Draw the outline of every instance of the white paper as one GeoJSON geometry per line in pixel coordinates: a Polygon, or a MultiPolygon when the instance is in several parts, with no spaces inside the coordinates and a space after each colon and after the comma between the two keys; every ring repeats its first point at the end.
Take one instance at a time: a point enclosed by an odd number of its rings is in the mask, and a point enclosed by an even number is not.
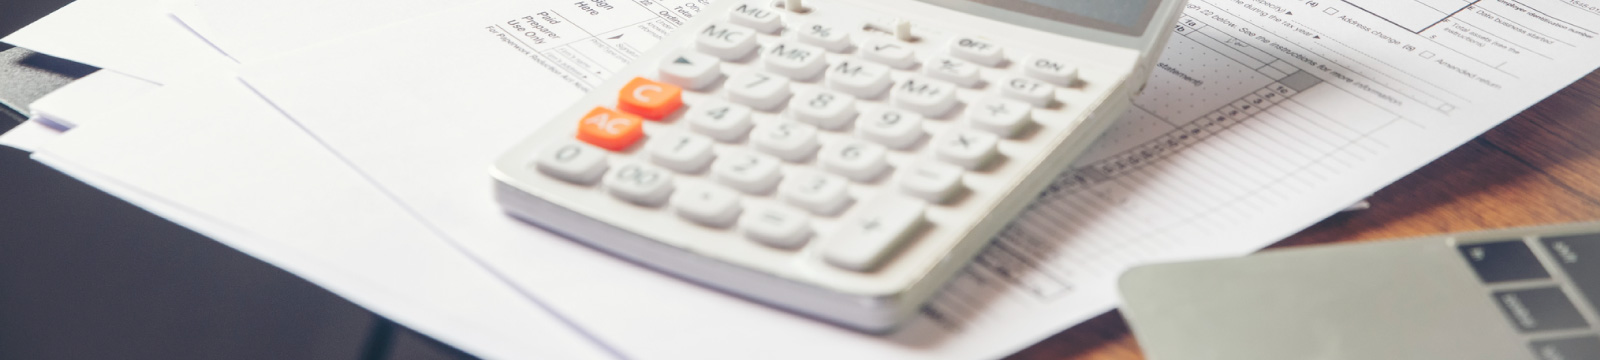
{"type": "Polygon", "coordinates": [[[271,57],[286,51],[367,29],[420,16],[466,3],[471,1],[433,0],[285,0],[263,1],[241,0],[169,0],[165,6],[178,18],[225,53],[237,60],[246,63],[271,57]]]}
{"type": "Polygon", "coordinates": [[[0,144],[27,152],[32,152],[62,135],[62,130],[56,128],[36,120],[28,120],[0,134],[0,144]]]}
{"type": "Polygon", "coordinates": [[[28,105],[33,118],[62,129],[69,129],[77,126],[77,119],[118,119],[113,112],[123,104],[159,87],[161,85],[109,70],[101,70],[78,79],[49,93],[28,105]]]}
{"type": "Polygon", "coordinates": [[[559,87],[564,82],[582,86],[569,65],[617,62],[621,46],[579,36],[577,42],[524,49],[496,26],[546,11],[586,19],[585,33],[643,32],[672,22],[649,14],[691,2],[621,3],[595,17],[582,17],[572,3],[500,0],[326,44],[244,72],[251,85],[418,214],[514,282],[629,355],[660,358],[997,357],[1014,351],[1115,306],[1115,277],[1129,266],[1150,261],[1243,254],[1258,249],[1345,207],[1464,142],[1600,65],[1594,35],[1581,27],[1600,28],[1600,17],[1555,0],[1481,2],[1439,15],[1420,35],[1342,2],[1194,0],[1138,106],[926,310],[901,331],[885,337],[866,336],[743,301],[634,266],[507,218],[494,206],[485,169],[493,158],[579,94],[559,87]],[[1281,86],[1292,88],[1259,106],[1244,107],[1281,86]],[[1234,110],[1244,113],[1207,127],[1205,118],[1234,110]]]}
{"type": "Polygon", "coordinates": [[[477,263],[439,239],[359,175],[235,79],[221,76],[212,80],[168,84],[130,106],[117,110],[116,121],[90,121],[45,146],[35,158],[214,238],[296,273],[377,313],[480,356],[492,358],[608,358],[607,351],[484,270],[477,263]]]}
{"type": "Polygon", "coordinates": [[[211,46],[196,39],[192,33],[163,9],[160,0],[77,0],[49,15],[5,37],[1,41],[38,52],[106,69],[111,69],[158,84],[176,80],[190,73],[214,73],[231,70],[236,64],[211,46]]]}

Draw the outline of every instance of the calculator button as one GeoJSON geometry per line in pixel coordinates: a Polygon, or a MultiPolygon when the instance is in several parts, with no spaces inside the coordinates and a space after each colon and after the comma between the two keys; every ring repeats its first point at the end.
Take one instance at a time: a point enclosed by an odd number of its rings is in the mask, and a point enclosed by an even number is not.
{"type": "Polygon", "coordinates": [[[734,8],[729,17],[731,22],[740,25],[748,27],[764,33],[774,33],[783,26],[779,15],[772,9],[762,6],[750,3],[741,4],[734,8]]]}
{"type": "Polygon", "coordinates": [[[729,97],[733,102],[745,105],[759,110],[772,110],[785,101],[791,94],[789,87],[790,81],[783,77],[762,72],[748,72],[732,76],[726,83],[729,93],[729,97]]]}
{"type": "Polygon", "coordinates": [[[881,39],[865,41],[862,45],[861,52],[862,56],[868,60],[876,62],[896,68],[905,69],[912,67],[916,64],[913,50],[908,44],[898,43],[891,40],[881,39]]]}
{"type": "Polygon", "coordinates": [[[636,114],[648,119],[659,120],[664,118],[682,106],[681,89],[675,85],[653,81],[642,77],[636,77],[624,86],[619,92],[618,109],[636,114]]]}
{"type": "Polygon", "coordinates": [[[823,56],[824,52],[821,48],[790,42],[780,42],[765,50],[762,57],[768,71],[794,79],[809,79],[815,76],[827,66],[823,56]]]}
{"type": "Polygon", "coordinates": [[[848,270],[862,272],[872,271],[885,261],[912,234],[923,219],[926,204],[916,199],[890,193],[881,195],[864,203],[829,236],[823,252],[826,262],[836,267],[848,270]]]}
{"type": "Polygon", "coordinates": [[[711,84],[721,76],[720,69],[720,60],[715,57],[687,50],[678,50],[664,58],[659,67],[659,76],[664,81],[688,89],[695,90],[702,89],[711,84]]]}
{"type": "Polygon", "coordinates": [[[687,173],[700,171],[713,159],[712,142],[709,138],[692,134],[675,132],[652,136],[646,146],[652,162],[658,165],[675,171],[687,173]]]}
{"type": "Polygon", "coordinates": [[[745,136],[753,125],[751,118],[751,110],[747,107],[718,100],[711,100],[703,104],[691,107],[686,117],[692,130],[721,141],[728,142],[736,141],[745,136]]]}
{"type": "Polygon", "coordinates": [[[963,171],[960,167],[943,163],[931,161],[920,161],[898,171],[898,183],[902,191],[907,194],[934,203],[940,203],[948,199],[950,194],[959,189],[963,171]]]}
{"type": "Polygon", "coordinates": [[[1478,243],[1459,246],[1459,250],[1464,257],[1483,282],[1488,283],[1532,279],[1544,279],[1550,276],[1528,246],[1520,239],[1507,240],[1485,243],[1478,243]]]}
{"type": "Polygon", "coordinates": [[[735,192],[713,185],[703,184],[685,186],[672,196],[671,203],[674,210],[680,217],[704,225],[714,227],[726,227],[733,224],[741,211],[739,194],[735,192]]]}
{"type": "Polygon", "coordinates": [[[1000,86],[1002,95],[1008,98],[1014,99],[1026,102],[1035,106],[1043,107],[1049,105],[1054,96],[1055,90],[1055,86],[1040,81],[1025,77],[1017,76],[1013,76],[1002,80],[1000,86]]]}
{"type": "Polygon", "coordinates": [[[891,148],[903,149],[917,142],[923,136],[922,123],[922,117],[917,114],[901,110],[889,108],[873,108],[865,111],[857,120],[855,130],[858,136],[891,148]]]}
{"type": "Polygon", "coordinates": [[[609,193],[622,200],[641,205],[654,206],[659,205],[664,202],[674,189],[671,173],[664,169],[649,165],[635,162],[619,166],[605,177],[604,183],[609,193]]]}
{"type": "Polygon", "coordinates": [[[781,206],[753,206],[748,211],[744,213],[739,222],[739,227],[746,237],[763,244],[775,247],[789,249],[797,248],[805,244],[811,234],[811,230],[808,224],[810,217],[803,213],[786,209],[781,206]]]}
{"type": "Polygon", "coordinates": [[[981,167],[995,152],[998,141],[998,137],[994,134],[965,129],[951,129],[933,140],[936,156],[941,160],[971,170],[981,167]]]}
{"type": "Polygon", "coordinates": [[[1029,76],[1041,80],[1060,86],[1071,86],[1078,78],[1078,68],[1066,62],[1042,57],[1034,57],[1025,61],[1024,66],[1024,73],[1029,76]]]}
{"type": "Polygon", "coordinates": [[[895,85],[891,92],[892,102],[899,108],[915,112],[925,116],[938,116],[948,112],[950,108],[956,105],[956,87],[950,83],[918,77],[912,77],[895,85]]]}
{"type": "Polygon", "coordinates": [[[577,138],[592,145],[611,150],[621,150],[631,145],[643,136],[642,121],[638,116],[601,107],[596,107],[587,114],[579,122],[577,138]]]}
{"type": "Polygon", "coordinates": [[[848,140],[823,147],[819,156],[819,161],[825,169],[831,172],[859,182],[871,180],[876,177],[887,168],[886,155],[887,151],[883,146],[862,141],[854,140],[848,140]]]}
{"type": "Polygon", "coordinates": [[[801,170],[788,176],[779,186],[779,195],[785,202],[818,215],[831,215],[837,213],[849,204],[849,198],[846,193],[847,187],[847,180],[837,176],[806,170],[801,170]]]}
{"type": "Polygon", "coordinates": [[[757,46],[755,33],[752,29],[740,26],[723,23],[712,23],[703,28],[696,36],[696,48],[700,51],[715,56],[724,60],[735,60],[745,57],[757,46]]]}
{"type": "Polygon", "coordinates": [[[788,111],[796,120],[828,129],[838,129],[843,127],[856,117],[855,99],[847,94],[828,90],[814,89],[806,89],[797,92],[796,96],[791,100],[788,111]]]}
{"type": "Polygon", "coordinates": [[[1001,47],[986,41],[968,37],[958,37],[951,40],[950,46],[950,51],[953,56],[982,65],[992,67],[1000,64],[1004,61],[1001,47]]]}
{"type": "Polygon", "coordinates": [[[1525,333],[1554,330],[1583,328],[1589,325],[1561,288],[1556,286],[1551,287],[1494,292],[1493,298],[1510,321],[1520,332],[1525,333]]]}
{"type": "Polygon", "coordinates": [[[972,128],[993,133],[1002,137],[1010,137],[1029,122],[1031,106],[1026,103],[1014,100],[992,97],[979,100],[968,106],[967,115],[972,128]]]}
{"type": "Polygon", "coordinates": [[[826,83],[830,88],[851,94],[860,97],[867,98],[876,97],[892,84],[889,67],[877,64],[863,62],[856,60],[846,60],[840,62],[829,69],[826,78],[826,83]]]}
{"type": "Polygon", "coordinates": [[[946,57],[941,57],[929,60],[924,69],[924,73],[933,78],[950,82],[963,87],[973,87],[977,85],[981,82],[979,75],[978,66],[962,60],[946,57]]]}
{"type": "Polygon", "coordinates": [[[793,162],[805,160],[814,154],[818,145],[816,127],[810,125],[789,121],[779,121],[757,125],[752,132],[750,142],[756,149],[779,158],[793,162]]]}
{"type": "Polygon", "coordinates": [[[821,24],[814,23],[810,24],[803,24],[796,29],[796,37],[802,42],[823,48],[828,51],[838,53],[848,49],[850,45],[848,32],[832,26],[821,24]]]}
{"type": "Polygon", "coordinates": [[[605,150],[600,149],[587,144],[571,140],[562,140],[559,144],[545,149],[539,154],[535,161],[537,169],[543,173],[570,183],[585,185],[594,183],[605,171],[607,167],[605,150]]]}
{"type": "Polygon", "coordinates": [[[750,194],[759,194],[769,192],[782,176],[779,170],[780,161],[770,157],[742,151],[732,151],[721,155],[712,165],[712,175],[719,183],[750,194]]]}

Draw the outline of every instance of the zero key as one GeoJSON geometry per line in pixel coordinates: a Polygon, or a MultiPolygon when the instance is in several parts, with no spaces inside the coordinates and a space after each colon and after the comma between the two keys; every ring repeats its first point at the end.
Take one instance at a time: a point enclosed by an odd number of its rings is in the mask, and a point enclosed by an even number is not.
{"type": "Polygon", "coordinates": [[[682,104],[681,94],[683,89],[675,85],[663,83],[640,77],[637,77],[621,88],[619,92],[618,109],[654,120],[661,120],[677,110],[682,104]]]}

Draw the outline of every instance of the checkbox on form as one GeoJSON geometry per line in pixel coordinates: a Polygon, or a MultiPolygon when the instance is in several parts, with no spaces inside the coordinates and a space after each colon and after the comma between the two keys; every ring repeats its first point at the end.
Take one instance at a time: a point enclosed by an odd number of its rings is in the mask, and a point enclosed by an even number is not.
{"type": "Polygon", "coordinates": [[[1330,7],[1324,10],[1325,14],[1334,15],[1336,14],[1340,11],[1336,8],[1330,7]]]}
{"type": "Polygon", "coordinates": [[[1429,51],[1423,51],[1418,55],[1425,59],[1430,59],[1435,55],[1433,52],[1429,51]]]}

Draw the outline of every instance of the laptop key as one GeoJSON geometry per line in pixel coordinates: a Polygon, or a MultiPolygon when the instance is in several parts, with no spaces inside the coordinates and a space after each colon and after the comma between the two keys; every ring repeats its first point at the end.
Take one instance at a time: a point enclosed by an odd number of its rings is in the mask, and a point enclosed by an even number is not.
{"type": "Polygon", "coordinates": [[[1472,244],[1459,246],[1459,250],[1484,283],[1489,283],[1533,279],[1549,279],[1549,275],[1527,245],[1522,240],[1506,240],[1496,242],[1472,244]]]}
{"type": "Polygon", "coordinates": [[[1561,267],[1573,284],[1590,303],[1591,308],[1600,309],[1595,302],[1600,301],[1600,260],[1589,257],[1600,256],[1600,234],[1584,234],[1567,236],[1544,238],[1540,240],[1554,259],[1556,264],[1561,267]]]}
{"type": "Polygon", "coordinates": [[[1493,295],[1496,302],[1518,330],[1524,333],[1553,330],[1581,328],[1587,327],[1587,323],[1562,290],[1558,287],[1540,288],[1497,292],[1493,295]]]}
{"type": "Polygon", "coordinates": [[[1529,344],[1537,360],[1563,360],[1586,359],[1600,359],[1600,337],[1592,336],[1587,337],[1534,341],[1529,344]]]}

